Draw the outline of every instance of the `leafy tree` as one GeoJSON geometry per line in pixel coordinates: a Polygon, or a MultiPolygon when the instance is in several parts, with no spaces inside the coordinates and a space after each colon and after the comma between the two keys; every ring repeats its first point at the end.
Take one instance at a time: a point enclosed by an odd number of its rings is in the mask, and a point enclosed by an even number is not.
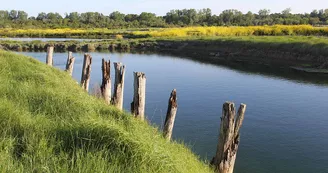
{"type": "Polygon", "coordinates": [[[36,19],[41,21],[45,21],[47,18],[47,14],[43,12],[41,13],[39,13],[36,19]]]}
{"type": "Polygon", "coordinates": [[[287,8],[281,12],[283,16],[287,16],[286,17],[290,15],[292,10],[290,9],[292,8],[287,8]]]}
{"type": "Polygon", "coordinates": [[[320,23],[320,19],[317,17],[311,17],[309,21],[310,24],[312,25],[316,25],[320,23]]]}
{"type": "Polygon", "coordinates": [[[261,9],[261,11],[260,9],[258,13],[259,15],[260,16],[265,17],[269,15],[271,12],[269,9],[261,9]]]}
{"type": "Polygon", "coordinates": [[[249,26],[253,25],[253,20],[254,22],[255,17],[253,13],[249,11],[249,12],[245,14],[244,20],[244,24],[245,26],[249,26]]]}
{"type": "Polygon", "coordinates": [[[70,22],[75,23],[79,22],[80,18],[80,14],[77,12],[72,12],[68,14],[68,16],[67,14],[65,18],[69,19],[70,22]]]}
{"type": "Polygon", "coordinates": [[[116,11],[106,15],[96,12],[89,12],[83,13],[73,12],[66,14],[64,18],[58,13],[47,13],[41,12],[36,17],[30,16],[25,12],[13,10],[10,11],[0,10],[0,27],[23,28],[59,28],[63,27],[80,28],[124,28],[153,27],[163,27],[186,26],[241,26],[264,25],[273,25],[277,24],[290,25],[308,24],[315,25],[328,25],[328,9],[324,9],[314,10],[310,13],[298,14],[291,14],[291,8],[287,8],[280,13],[273,13],[271,14],[269,9],[262,9],[257,13],[247,12],[245,14],[235,9],[231,9],[225,10],[219,14],[212,14],[211,9],[207,8],[198,10],[194,9],[171,10],[163,16],[157,16],[153,13],[144,12],[140,14],[126,14],[116,11]]]}
{"type": "Polygon", "coordinates": [[[126,22],[131,22],[139,20],[138,19],[138,15],[136,14],[127,14],[124,19],[126,22]]]}
{"type": "Polygon", "coordinates": [[[9,20],[10,19],[8,11],[0,10],[0,20],[9,20]]]}
{"type": "Polygon", "coordinates": [[[125,20],[125,14],[121,13],[117,11],[114,12],[109,15],[110,19],[114,20],[115,21],[121,21],[121,22],[125,20]]]}
{"type": "Polygon", "coordinates": [[[11,10],[9,14],[10,19],[12,20],[16,20],[18,17],[18,12],[15,10],[11,10]]]}
{"type": "Polygon", "coordinates": [[[28,18],[28,14],[26,12],[22,11],[18,11],[17,14],[17,19],[20,21],[26,21],[28,18]]]}
{"type": "Polygon", "coordinates": [[[224,25],[231,25],[239,23],[242,21],[242,12],[239,11],[234,9],[228,9],[230,10],[225,10],[220,14],[220,18],[222,21],[224,25]]]}

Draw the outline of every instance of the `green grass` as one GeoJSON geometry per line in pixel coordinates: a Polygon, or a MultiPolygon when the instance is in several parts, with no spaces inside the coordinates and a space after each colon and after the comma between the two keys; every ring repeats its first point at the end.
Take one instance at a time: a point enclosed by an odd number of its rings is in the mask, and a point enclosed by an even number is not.
{"type": "Polygon", "coordinates": [[[275,49],[279,51],[290,51],[299,53],[302,55],[315,55],[322,56],[320,55],[328,56],[328,37],[304,36],[242,36],[238,37],[234,36],[229,36],[227,37],[198,37],[176,38],[165,38],[160,40],[156,40],[157,42],[161,41],[184,42],[189,42],[187,41],[196,42],[205,42],[211,45],[229,45],[234,46],[238,48],[257,49],[261,50],[266,49],[275,49]]]}
{"type": "Polygon", "coordinates": [[[195,37],[167,37],[159,38],[139,39],[140,40],[169,40],[174,41],[172,40],[179,41],[197,40],[208,41],[245,41],[258,42],[263,43],[261,42],[270,43],[302,43],[317,44],[319,43],[328,44],[328,37],[320,36],[216,36],[212,37],[206,36],[197,37],[193,36],[195,37]]]}
{"type": "Polygon", "coordinates": [[[135,119],[130,114],[119,111],[115,108],[108,106],[101,100],[89,95],[67,74],[55,68],[51,68],[31,58],[0,50],[0,162],[0,172],[132,172],[185,172],[190,173],[213,172],[206,164],[202,162],[184,145],[173,142],[167,142],[162,136],[158,129],[135,119]]]}
{"type": "Polygon", "coordinates": [[[224,37],[176,37],[152,38],[140,39],[118,40],[96,41],[85,41],[80,42],[74,41],[52,42],[48,42],[34,41],[30,42],[26,41],[16,41],[0,40],[0,45],[10,50],[19,50],[17,51],[26,50],[45,50],[47,44],[52,44],[57,45],[57,50],[65,51],[69,49],[73,49],[77,50],[86,49],[91,45],[99,50],[108,50],[109,46],[114,44],[120,48],[125,49],[131,47],[138,46],[138,44],[147,42],[151,45],[164,41],[177,42],[186,42],[190,41],[207,42],[213,44],[235,44],[239,46],[252,46],[252,45],[261,47],[266,48],[278,47],[279,48],[287,48],[289,51],[291,47],[296,50],[301,52],[306,50],[317,53],[320,52],[320,53],[324,52],[324,54],[328,52],[328,37],[304,36],[239,36],[241,37],[233,36],[226,36],[224,37]]]}

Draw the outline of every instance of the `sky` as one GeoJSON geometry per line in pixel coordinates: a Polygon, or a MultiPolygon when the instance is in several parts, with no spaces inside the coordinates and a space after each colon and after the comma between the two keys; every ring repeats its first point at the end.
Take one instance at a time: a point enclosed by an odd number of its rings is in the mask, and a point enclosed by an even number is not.
{"type": "Polygon", "coordinates": [[[291,8],[293,13],[303,13],[307,12],[309,13],[314,9],[328,8],[328,0],[248,0],[119,0],[95,0],[91,1],[81,0],[1,0],[0,10],[22,10],[26,12],[31,16],[36,16],[40,12],[57,12],[63,15],[70,12],[99,12],[107,15],[114,11],[119,11],[126,14],[139,14],[142,12],[151,12],[160,15],[164,15],[172,9],[194,8],[195,9],[210,8],[214,14],[218,14],[226,9],[236,9],[245,13],[249,11],[256,13],[261,9],[269,9],[273,12],[280,12],[287,8],[291,8]]]}

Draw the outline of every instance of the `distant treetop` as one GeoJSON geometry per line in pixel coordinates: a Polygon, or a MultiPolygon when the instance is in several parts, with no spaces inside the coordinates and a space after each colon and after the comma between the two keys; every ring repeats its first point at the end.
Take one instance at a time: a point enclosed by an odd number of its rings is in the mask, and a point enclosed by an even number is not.
{"type": "Polygon", "coordinates": [[[76,12],[66,13],[64,17],[57,13],[46,13],[42,12],[35,16],[28,16],[27,12],[12,10],[10,11],[0,10],[0,28],[62,28],[66,27],[77,28],[133,28],[156,27],[196,26],[247,26],[270,25],[302,25],[306,24],[315,25],[328,25],[328,9],[314,10],[310,13],[298,14],[293,14],[291,8],[287,8],[280,13],[271,13],[269,9],[262,9],[255,13],[250,12],[244,13],[235,9],[229,9],[224,11],[217,15],[212,13],[210,8],[198,10],[194,9],[171,10],[164,16],[157,16],[153,13],[143,12],[140,14],[126,14],[116,11],[106,15],[96,12],[90,12],[80,13],[76,12]]]}

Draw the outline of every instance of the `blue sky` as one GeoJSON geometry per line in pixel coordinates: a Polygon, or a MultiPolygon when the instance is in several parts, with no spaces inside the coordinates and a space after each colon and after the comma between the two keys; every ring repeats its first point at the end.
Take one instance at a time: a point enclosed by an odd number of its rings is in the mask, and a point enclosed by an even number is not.
{"type": "Polygon", "coordinates": [[[286,8],[291,7],[293,13],[299,13],[310,12],[314,9],[328,8],[328,0],[249,0],[119,0],[95,0],[91,1],[77,0],[9,0],[3,0],[0,6],[0,10],[9,10],[13,9],[18,10],[23,10],[27,12],[31,15],[35,16],[40,12],[57,12],[62,13],[75,11],[79,12],[94,11],[100,12],[106,15],[114,11],[119,11],[125,13],[134,13],[138,14],[143,11],[155,13],[159,15],[165,15],[165,13],[172,9],[195,8],[195,9],[208,8],[212,9],[213,13],[217,14],[226,9],[237,9],[243,12],[251,11],[253,12],[257,12],[261,9],[266,8],[271,9],[272,12],[280,12],[286,8]]]}

